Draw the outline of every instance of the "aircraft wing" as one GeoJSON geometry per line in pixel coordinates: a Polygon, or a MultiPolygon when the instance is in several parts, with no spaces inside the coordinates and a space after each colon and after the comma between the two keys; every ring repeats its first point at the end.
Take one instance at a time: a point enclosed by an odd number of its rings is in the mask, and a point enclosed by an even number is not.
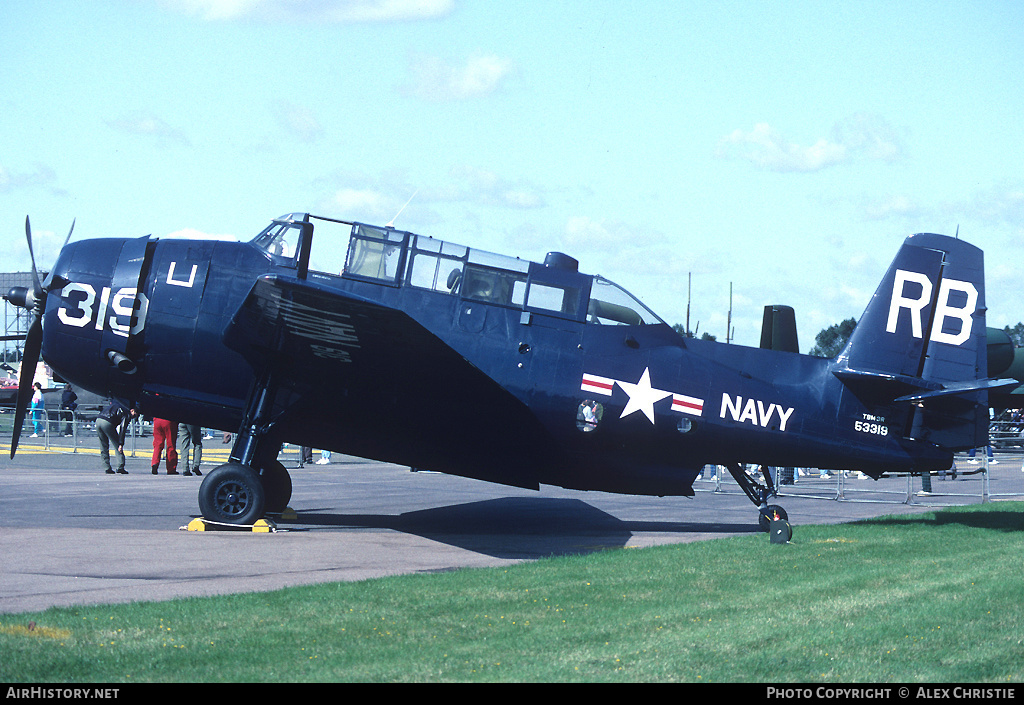
{"type": "Polygon", "coordinates": [[[400,372],[391,367],[410,351],[407,346],[436,348],[432,353],[444,355],[441,346],[447,348],[439,339],[402,312],[346,292],[269,274],[258,279],[224,333],[224,343],[244,356],[257,369],[269,358],[292,365],[308,380],[346,373],[346,367],[355,367],[363,373],[380,372],[383,382],[400,372]]]}
{"type": "Polygon", "coordinates": [[[551,441],[528,407],[425,327],[404,312],[338,289],[275,275],[260,276],[222,335],[226,345],[246,358],[258,376],[269,369],[279,390],[285,391],[294,438],[313,428],[317,437],[293,442],[535,489],[538,458],[551,441]]]}

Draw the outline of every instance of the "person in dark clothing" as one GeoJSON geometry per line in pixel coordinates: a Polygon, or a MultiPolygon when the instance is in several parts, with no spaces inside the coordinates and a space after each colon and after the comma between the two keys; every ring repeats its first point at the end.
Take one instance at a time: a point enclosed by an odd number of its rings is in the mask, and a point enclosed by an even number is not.
{"type": "Polygon", "coordinates": [[[66,422],[64,433],[65,437],[74,435],[72,425],[74,417],[74,412],[77,407],[77,395],[70,384],[65,384],[63,389],[61,403],[61,414],[66,422]]]}
{"type": "Polygon", "coordinates": [[[178,436],[180,441],[179,458],[184,460],[184,476],[189,476],[193,473],[197,476],[202,476],[199,466],[201,462],[203,445],[203,436],[201,427],[195,424],[179,423],[178,436]]]}
{"type": "Polygon", "coordinates": [[[102,411],[96,421],[96,428],[100,446],[100,454],[107,474],[114,474],[115,470],[111,466],[109,452],[111,446],[115,447],[118,460],[117,474],[128,474],[125,468],[125,457],[123,451],[124,440],[129,422],[138,415],[135,406],[126,406],[120,402],[114,400],[102,411]]]}

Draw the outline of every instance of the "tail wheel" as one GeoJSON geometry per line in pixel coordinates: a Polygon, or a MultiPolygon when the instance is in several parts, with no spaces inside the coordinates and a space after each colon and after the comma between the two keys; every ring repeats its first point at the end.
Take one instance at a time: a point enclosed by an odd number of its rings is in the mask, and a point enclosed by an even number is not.
{"type": "Polygon", "coordinates": [[[785,510],[781,506],[775,505],[768,505],[760,509],[758,524],[761,531],[768,533],[770,526],[770,522],[775,519],[780,519],[784,521],[788,521],[788,516],[785,510]]]}
{"type": "Polygon", "coordinates": [[[264,515],[266,494],[259,476],[247,466],[235,463],[228,463],[214,469],[205,476],[199,491],[199,506],[204,518],[212,522],[237,525],[252,525],[264,515]]]}

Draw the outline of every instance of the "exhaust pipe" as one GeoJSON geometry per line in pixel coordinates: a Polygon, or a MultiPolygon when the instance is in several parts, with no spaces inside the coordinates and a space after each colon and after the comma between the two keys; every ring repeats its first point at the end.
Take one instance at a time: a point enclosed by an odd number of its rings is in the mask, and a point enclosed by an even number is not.
{"type": "Polygon", "coordinates": [[[107,353],[107,359],[120,373],[127,375],[133,375],[137,370],[137,366],[132,360],[123,354],[115,350],[109,350],[107,353]]]}

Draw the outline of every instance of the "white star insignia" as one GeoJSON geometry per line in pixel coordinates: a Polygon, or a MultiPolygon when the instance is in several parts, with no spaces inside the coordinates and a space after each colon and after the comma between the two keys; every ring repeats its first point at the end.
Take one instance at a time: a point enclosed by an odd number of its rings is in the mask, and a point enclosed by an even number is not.
{"type": "Polygon", "coordinates": [[[617,384],[624,390],[629,397],[629,401],[624,408],[620,417],[623,418],[637,411],[642,411],[649,420],[654,424],[654,403],[672,395],[672,392],[652,388],[650,383],[649,368],[646,368],[638,383],[634,384],[616,380],[617,384]]]}

